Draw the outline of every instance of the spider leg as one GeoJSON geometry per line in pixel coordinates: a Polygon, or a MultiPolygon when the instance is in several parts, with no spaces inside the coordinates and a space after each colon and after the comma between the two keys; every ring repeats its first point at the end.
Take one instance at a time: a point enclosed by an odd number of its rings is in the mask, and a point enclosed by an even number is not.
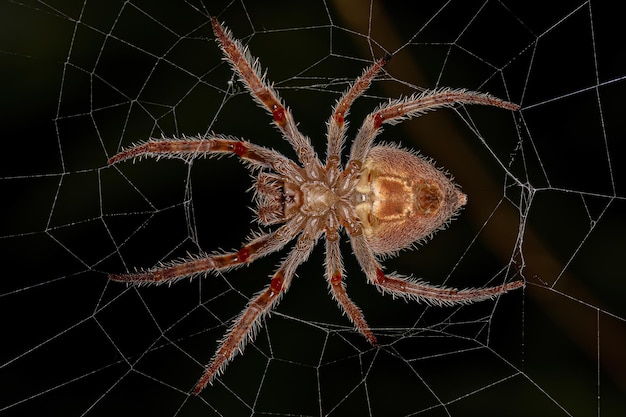
{"type": "Polygon", "coordinates": [[[352,103],[368,89],[373,79],[382,69],[392,56],[388,55],[383,58],[378,60],[372,65],[364,70],[363,74],[354,82],[348,90],[344,92],[341,98],[337,101],[332,114],[327,124],[327,136],[328,140],[327,147],[327,171],[330,167],[336,171],[339,165],[344,141],[344,134],[346,125],[345,120],[349,112],[352,103]]]}
{"type": "Polygon", "coordinates": [[[363,235],[352,235],[351,240],[354,253],[361,266],[365,272],[369,282],[375,285],[384,292],[389,292],[393,295],[411,299],[419,302],[424,301],[436,305],[450,305],[471,303],[494,298],[504,293],[524,286],[524,282],[520,280],[492,287],[482,288],[458,289],[430,285],[417,281],[399,277],[386,275],[383,271],[381,266],[370,249],[363,235]]]}
{"type": "Polygon", "coordinates": [[[211,137],[188,137],[168,139],[151,139],[145,142],[139,143],[121,151],[108,160],[108,164],[112,165],[130,159],[146,157],[187,158],[192,159],[209,155],[235,154],[254,167],[268,167],[281,174],[286,175],[295,180],[302,177],[296,164],[276,151],[259,146],[246,141],[217,136],[211,137]]]}
{"type": "Polygon", "coordinates": [[[215,377],[223,372],[228,363],[237,353],[241,353],[249,340],[253,340],[261,325],[262,318],[276,306],[282,296],[288,289],[297,267],[307,259],[320,235],[320,231],[314,234],[311,227],[307,227],[297,241],[295,246],[283,262],[280,268],[273,276],[267,288],[259,293],[251,300],[246,308],[233,323],[223,340],[219,344],[218,348],[210,363],[206,366],[205,371],[194,388],[194,393],[199,394],[207,384],[212,382],[215,377]]]}
{"type": "Polygon", "coordinates": [[[519,109],[519,105],[502,100],[488,94],[469,91],[461,89],[445,89],[427,90],[420,94],[387,102],[375,110],[366,117],[352,145],[350,156],[350,161],[363,161],[373,141],[379,132],[382,123],[397,123],[404,119],[418,116],[428,111],[444,107],[450,107],[456,103],[487,105],[515,111],[519,109]]]}
{"type": "Polygon", "coordinates": [[[253,58],[246,46],[232,36],[231,32],[220,23],[214,16],[211,21],[213,29],[219,45],[233,69],[239,76],[240,80],[244,83],[251,94],[260,105],[265,107],[272,116],[275,123],[296,152],[300,161],[307,171],[311,179],[319,179],[322,174],[321,164],[308,138],[303,135],[297,128],[294,118],[289,108],[283,105],[282,101],[272,86],[266,82],[265,77],[262,73],[258,59],[253,58]]]}
{"type": "Polygon", "coordinates": [[[343,264],[340,251],[338,234],[336,230],[326,230],[326,277],[333,297],[338,303],[351,320],[357,330],[374,346],[378,346],[377,340],[371,329],[367,323],[361,311],[348,297],[343,279],[343,264]]]}
{"type": "Polygon", "coordinates": [[[279,250],[295,237],[302,227],[303,221],[303,216],[296,216],[279,228],[270,233],[259,236],[251,240],[238,251],[212,255],[193,255],[187,258],[158,266],[150,269],[127,274],[109,274],[109,280],[137,284],[154,284],[171,283],[185,277],[192,277],[199,274],[204,274],[215,271],[221,271],[253,262],[255,260],[266,255],[279,250]]]}

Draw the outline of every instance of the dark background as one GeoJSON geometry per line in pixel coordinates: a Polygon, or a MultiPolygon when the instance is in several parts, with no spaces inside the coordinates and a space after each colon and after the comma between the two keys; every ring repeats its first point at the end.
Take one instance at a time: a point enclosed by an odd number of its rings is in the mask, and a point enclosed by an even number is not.
{"type": "Polygon", "coordinates": [[[608,2],[483,2],[309,1],[296,6],[290,2],[0,2],[1,207],[0,258],[4,267],[0,287],[0,414],[29,415],[43,411],[66,415],[106,415],[135,412],[154,415],[521,415],[621,415],[626,406],[624,242],[623,100],[626,74],[620,12],[608,2]],[[230,321],[263,286],[285,253],[269,256],[249,268],[165,287],[130,288],[107,282],[106,273],[130,270],[193,253],[239,247],[251,230],[250,175],[236,159],[140,161],[107,168],[105,161],[122,147],[151,137],[203,134],[213,131],[240,137],[294,155],[237,82],[226,92],[232,75],[213,40],[208,18],[217,14],[256,55],[320,154],[325,151],[325,122],[337,97],[367,64],[388,52],[395,54],[384,75],[352,109],[350,139],[362,118],[385,98],[416,92],[415,87],[459,87],[489,92],[523,105],[519,113],[471,107],[436,112],[385,130],[381,139],[417,149],[450,172],[470,198],[460,218],[426,245],[384,263],[388,268],[438,284],[462,287],[490,285],[523,277],[528,286],[497,301],[459,308],[432,308],[383,296],[365,282],[347,244],[343,244],[350,293],[384,344],[375,350],[356,334],[329,297],[323,277],[323,248],[320,244],[255,342],[231,363],[223,377],[198,398],[189,394],[230,321]]]}

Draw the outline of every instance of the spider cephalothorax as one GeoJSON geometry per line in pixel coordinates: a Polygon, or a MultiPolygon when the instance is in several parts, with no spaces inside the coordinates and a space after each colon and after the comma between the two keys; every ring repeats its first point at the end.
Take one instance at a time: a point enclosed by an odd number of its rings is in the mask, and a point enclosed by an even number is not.
{"type": "Polygon", "coordinates": [[[519,106],[486,94],[463,90],[445,89],[427,90],[417,95],[390,101],[378,107],[365,119],[352,145],[348,162],[344,166],[340,163],[345,125],[344,120],[353,101],[365,91],[390,57],[378,60],[364,72],[336,103],[328,123],[326,161],[322,162],[313,149],[309,139],[299,131],[291,113],[262,75],[258,62],[214,17],[212,25],[218,42],[226,58],[256,101],[272,115],[275,124],[296,152],[297,163],[275,151],[241,140],[217,135],[150,140],[121,151],[109,159],[109,164],[144,156],[193,158],[206,155],[235,154],[258,172],[254,188],[258,222],[274,229],[254,236],[238,250],[208,255],[197,255],[133,273],[108,275],[111,280],[132,283],[171,283],[181,278],[225,270],[250,263],[259,258],[282,248],[295,238],[295,244],[265,289],[256,294],[230,328],[194,389],[197,394],[217,376],[254,335],[264,315],[274,308],[291,283],[297,267],[307,259],[317,241],[324,235],[326,243],[325,275],[332,295],[360,333],[376,346],[377,340],[359,308],[348,298],[345,288],[342,257],[339,248],[339,232],[344,229],[350,239],[353,251],[368,281],[385,293],[438,305],[468,303],[492,298],[523,285],[521,280],[485,288],[457,289],[432,285],[383,271],[378,255],[391,255],[428,237],[446,225],[466,202],[467,198],[452,181],[429,161],[410,151],[391,145],[372,145],[382,125],[417,116],[427,111],[456,104],[480,104],[515,110],[519,106]]]}

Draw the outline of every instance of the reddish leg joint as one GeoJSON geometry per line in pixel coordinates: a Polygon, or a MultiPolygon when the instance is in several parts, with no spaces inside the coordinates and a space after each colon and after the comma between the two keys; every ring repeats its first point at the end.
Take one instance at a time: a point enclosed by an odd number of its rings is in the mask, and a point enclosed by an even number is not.
{"type": "Polygon", "coordinates": [[[374,115],[374,125],[376,129],[380,128],[380,127],[383,123],[385,119],[384,116],[379,113],[376,113],[375,117],[374,115]]]}
{"type": "Polygon", "coordinates": [[[233,146],[233,152],[240,157],[241,157],[245,156],[248,152],[248,148],[241,142],[235,142],[233,146]]]}
{"type": "Polygon", "coordinates": [[[285,115],[285,111],[284,107],[278,104],[274,104],[272,107],[272,113],[274,121],[281,127],[285,125],[286,120],[285,115]]]}
{"type": "Polygon", "coordinates": [[[381,269],[377,269],[376,272],[376,280],[378,284],[383,284],[387,279],[384,273],[381,269]]]}
{"type": "Polygon", "coordinates": [[[332,276],[330,281],[332,285],[338,285],[341,283],[342,279],[342,275],[339,271],[335,271],[332,276]]]}
{"type": "Polygon", "coordinates": [[[248,247],[244,247],[238,251],[237,254],[237,260],[242,263],[245,263],[248,259],[249,258],[251,253],[248,247]]]}
{"type": "Polygon", "coordinates": [[[272,279],[270,285],[270,290],[271,290],[273,294],[277,294],[282,290],[283,286],[284,275],[283,275],[282,271],[280,271],[276,273],[276,274],[272,279]]]}
{"type": "Polygon", "coordinates": [[[254,259],[251,259],[252,255],[253,255],[259,251],[267,241],[269,239],[261,239],[250,243],[244,246],[237,252],[236,257],[236,263],[242,263],[250,262],[254,259]]]}

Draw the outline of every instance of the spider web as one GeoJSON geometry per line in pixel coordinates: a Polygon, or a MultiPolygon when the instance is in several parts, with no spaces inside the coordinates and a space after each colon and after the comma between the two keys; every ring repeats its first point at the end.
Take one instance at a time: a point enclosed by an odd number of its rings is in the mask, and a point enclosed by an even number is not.
{"type": "Polygon", "coordinates": [[[621,99],[626,92],[626,63],[617,8],[601,1],[523,2],[495,1],[366,2],[319,0],[296,5],[291,2],[34,1],[0,3],[3,141],[0,181],[2,201],[0,313],[0,411],[4,415],[31,415],[43,411],[70,416],[137,412],[156,416],[219,415],[293,415],[446,416],[487,415],[614,416],[626,410],[626,286],[620,259],[625,251],[624,120],[621,99]],[[242,137],[293,156],[263,110],[257,108],[222,60],[210,29],[209,16],[219,16],[254,53],[320,153],[324,152],[324,124],[335,101],[363,68],[388,51],[394,55],[385,72],[351,111],[350,139],[364,116],[383,100],[427,88],[456,87],[488,92],[523,105],[519,113],[470,106],[438,111],[386,129],[380,139],[418,150],[452,173],[469,197],[469,205],[451,226],[418,249],[385,261],[386,269],[414,275],[432,283],[463,287],[491,285],[522,277],[527,287],[492,301],[458,308],[429,307],[381,296],[364,278],[345,241],[343,247],[349,295],[363,310],[383,346],[375,350],[356,332],[331,299],[323,278],[323,244],[300,269],[291,289],[255,339],[199,397],[189,394],[232,318],[268,280],[285,251],[228,274],[167,286],[135,288],[109,282],[105,274],[146,267],[190,253],[238,247],[251,230],[250,176],[237,159],[143,161],[108,167],[105,161],[123,146],[152,137],[217,132],[242,137]]]}

